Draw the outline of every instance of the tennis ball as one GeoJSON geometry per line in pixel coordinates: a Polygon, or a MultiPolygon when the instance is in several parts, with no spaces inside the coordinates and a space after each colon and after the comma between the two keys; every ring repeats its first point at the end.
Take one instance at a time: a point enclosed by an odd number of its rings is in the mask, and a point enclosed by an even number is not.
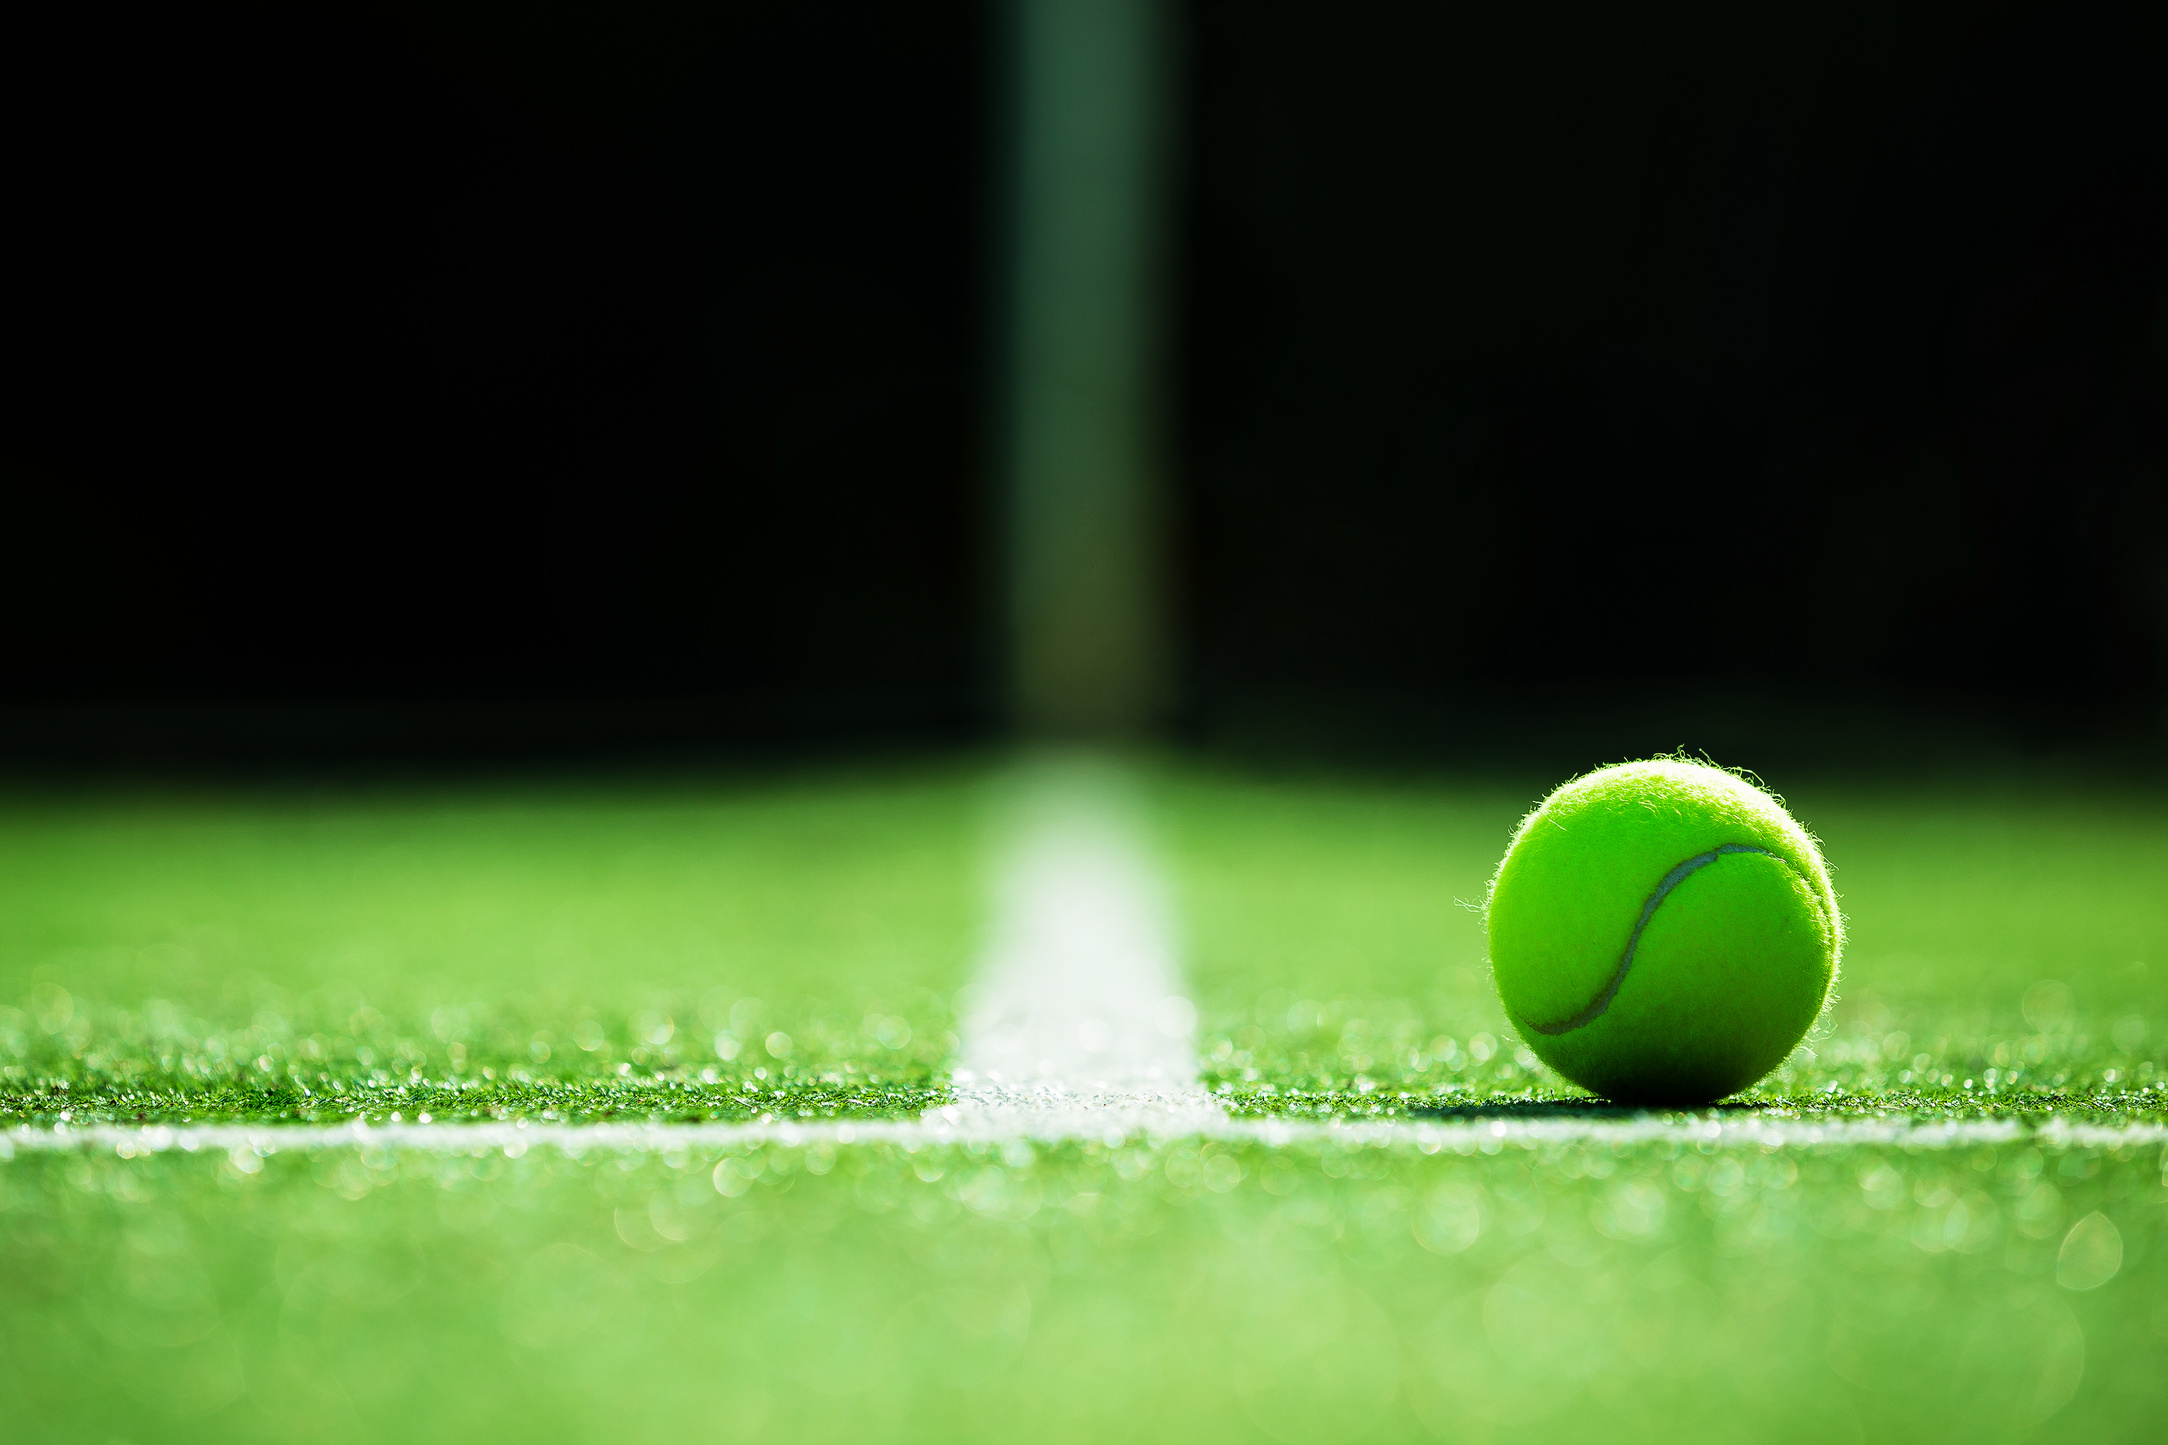
{"type": "Polygon", "coordinates": [[[1520,824],[1491,884],[1486,913],[1493,976],[1505,1009],[1528,1046],[1558,1073],[1596,1093],[1623,1103],[1694,1105],[1719,1099],[1754,1083],[1783,1060],[1818,1017],[1834,980],[1842,945],[1842,918],[1817,844],[1775,797],[1731,772],[1689,761],[1660,758],[1604,768],[1560,786],[1520,824]]]}

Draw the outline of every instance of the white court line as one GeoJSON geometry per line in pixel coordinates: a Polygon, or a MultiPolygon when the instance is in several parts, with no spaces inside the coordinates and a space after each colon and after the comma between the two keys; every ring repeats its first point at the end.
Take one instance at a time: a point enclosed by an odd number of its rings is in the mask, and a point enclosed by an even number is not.
{"type": "Polygon", "coordinates": [[[1170,908],[1120,773],[1107,766],[1072,760],[1037,764],[1019,773],[1005,848],[995,872],[991,923],[949,1102],[915,1120],[836,1120],[752,1123],[431,1123],[303,1125],[68,1125],[0,1131],[0,1161],[21,1154],[90,1149],[134,1153],[370,1147],[454,1153],[551,1147],[568,1153],[878,1143],[907,1149],[1020,1140],[1047,1143],[1210,1140],[1271,1146],[1332,1143],[1436,1153],[1531,1147],[1651,1144],[1776,1148],[1867,1145],[1935,1149],[2030,1140],[2051,1148],[2168,1144],[2168,1125],[1996,1120],[1817,1119],[1748,1114],[1413,1117],[1328,1120],[1233,1117],[1200,1085],[1191,1042],[1196,1011],[1181,994],[1170,908]]]}
{"type": "Polygon", "coordinates": [[[451,1154],[552,1148],[568,1154],[785,1146],[884,1144],[910,1150],[977,1143],[1148,1143],[1162,1146],[1185,1138],[1267,1146],[1330,1144],[1411,1152],[1468,1154],[1506,1148],[1672,1144],[1721,1148],[1785,1149],[1872,1146],[1932,1150],[2027,1142],[2051,1149],[2168,1146],[2168,1125],[2146,1122],[2104,1126],[2051,1118],[2036,1125],[2016,1120],[1928,1121],[1709,1116],[1684,1118],[1659,1116],[1328,1121],[1234,1118],[1164,1130],[1122,1128],[1120,1115],[1095,1122],[1079,1110],[1048,1111],[1045,1128],[1018,1128],[1012,1115],[950,1107],[918,1120],[828,1120],[807,1122],[638,1124],[493,1123],[284,1125],[115,1125],[19,1127],[0,1133],[0,1161],[22,1154],[99,1151],[141,1154],[247,1149],[266,1155],[282,1151],[356,1147],[451,1154]]]}
{"type": "Polygon", "coordinates": [[[1182,994],[1170,902],[1144,842],[1138,807],[1126,778],[1111,765],[1074,757],[1042,760],[1018,770],[994,881],[989,935],[964,1021],[961,1057],[952,1081],[953,1103],[940,1111],[942,1125],[1093,1137],[1112,1132],[1202,1130],[1224,1120],[1224,1109],[1200,1084],[1191,1039],[1197,1012],[1182,994]]]}

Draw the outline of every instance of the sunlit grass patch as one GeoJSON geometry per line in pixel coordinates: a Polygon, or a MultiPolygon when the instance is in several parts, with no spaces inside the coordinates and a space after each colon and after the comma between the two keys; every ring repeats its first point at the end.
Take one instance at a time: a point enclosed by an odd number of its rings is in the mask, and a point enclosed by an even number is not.
{"type": "Polygon", "coordinates": [[[0,1126],[81,1127],[93,1124],[268,1124],[526,1122],[758,1123],[846,1118],[914,1118],[948,1099],[945,1087],[876,1083],[764,1082],[748,1077],[727,1081],[646,1076],[562,1081],[425,1080],[400,1083],[365,1082],[318,1091],[294,1085],[230,1085],[159,1090],[111,1085],[0,1092],[0,1126]]]}
{"type": "MultiPolygon", "coordinates": [[[[1760,1087],[1704,1110],[1652,1111],[1654,1117],[1688,1120],[1752,1115],[1793,1121],[1898,1120],[1927,1124],[1947,1121],[2003,1119],[2037,1122],[2053,1119],[2092,1124],[2168,1122],[2168,1086],[2157,1084],[2131,1090],[2031,1089],[1976,1094],[1946,1089],[1814,1090],[1800,1093],[1760,1087]]],[[[1642,1115],[1569,1087],[1528,1088],[1446,1086],[1423,1092],[1322,1090],[1224,1084],[1213,1092],[1232,1117],[1367,1121],[1381,1120],[1626,1118],[1642,1115]]]]}
{"type": "MultiPolygon", "coordinates": [[[[1880,1005],[1828,1020],[1770,1079],[1726,1102],[1727,1106],[1863,1116],[1911,1112],[1923,1118],[2024,1116],[2057,1112],[2107,1117],[2157,1118],[2168,1105],[2168,1073],[2142,1017],[2130,1013],[2098,1032],[2073,1028],[2065,1013],[2001,1009],[1996,1017],[1959,1020],[1917,1004],[1903,1011],[1880,1005]],[[2007,1033],[1975,1032],[1991,1022],[2007,1025],[2007,1033]]],[[[1456,1005],[1445,1016],[1462,1034],[1430,1032],[1442,1019],[1406,999],[1336,997],[1320,1002],[1275,988],[1240,1014],[1221,1013],[1199,1047],[1203,1077],[1215,1094],[1241,1113],[1344,1117],[1595,1102],[1547,1070],[1495,1017],[1495,1006],[1456,1005]]]]}
{"type": "Polygon", "coordinates": [[[948,998],[924,990],[898,1014],[876,999],[867,1012],[840,1021],[811,999],[772,1005],[721,988],[696,1001],[665,995],[629,1018],[580,1009],[555,1019],[482,1005],[438,1006],[428,1018],[394,1021],[368,1006],[328,1010],[320,998],[303,998],[291,1016],[266,1010],[229,1029],[158,1003],[143,1011],[95,1010],[46,985],[32,997],[33,1010],[0,1009],[0,1121],[13,1123],[231,1121],[331,1122],[349,1118],[578,1119],[626,1116],[691,1119],[756,1119],[763,1111],[822,1118],[837,1112],[892,1115],[937,1097],[955,1042],[948,998]]]}

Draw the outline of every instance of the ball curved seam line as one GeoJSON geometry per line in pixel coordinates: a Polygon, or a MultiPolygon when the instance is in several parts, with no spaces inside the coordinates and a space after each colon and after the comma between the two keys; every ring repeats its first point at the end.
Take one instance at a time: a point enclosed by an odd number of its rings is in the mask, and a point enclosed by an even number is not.
{"type": "Polygon", "coordinates": [[[1586,1026],[1608,1010],[1624,983],[1634,962],[1640,939],[1662,901],[1688,877],[1727,854],[1757,854],[1774,858],[1797,875],[1798,868],[1769,849],[1741,844],[1725,844],[1687,859],[1670,869],[1646,900],[1621,959],[1610,980],[1587,1006],[1561,1023],[1547,1025],[1521,1018],[1517,1009],[1513,1011],[1516,1021],[1545,1036],[1560,1036],[1586,1026]]]}

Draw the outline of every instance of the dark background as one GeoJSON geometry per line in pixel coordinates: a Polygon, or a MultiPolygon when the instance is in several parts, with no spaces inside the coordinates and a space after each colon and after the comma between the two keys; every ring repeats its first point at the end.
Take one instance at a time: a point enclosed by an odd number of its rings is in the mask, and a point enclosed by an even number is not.
{"type": "Polygon", "coordinates": [[[1606,755],[1684,743],[1855,756],[1941,745],[2059,750],[2158,733],[2168,640],[2168,66],[2158,10],[2010,5],[1494,6],[1480,19],[1432,6],[1354,8],[1209,0],[1197,10],[1188,379],[1194,705],[1206,729],[1365,737],[1395,747],[1601,737],[1606,755]]]}
{"type": "MultiPolygon", "coordinates": [[[[1187,83],[1177,392],[1183,737],[1220,747],[1444,760],[1515,753],[1577,764],[1683,742],[1732,760],[1917,758],[1946,749],[2155,758],[2168,726],[2168,46],[2149,10],[1996,5],[1518,6],[1447,15],[1439,7],[1200,0],[1183,10],[1187,83]]],[[[986,459],[1000,29],[988,5],[505,6],[86,20],[11,45],[16,246],[0,592],[0,760],[19,769],[272,759],[556,757],[986,738],[1000,727],[986,459]]]]}
{"type": "Polygon", "coordinates": [[[18,342],[31,400],[10,443],[3,646],[18,755],[484,755],[954,736],[984,725],[980,517],[987,66],[986,19],[974,4],[581,6],[452,3],[424,7],[116,20],[50,41],[30,187],[38,264],[15,298],[32,316],[18,342]]]}

